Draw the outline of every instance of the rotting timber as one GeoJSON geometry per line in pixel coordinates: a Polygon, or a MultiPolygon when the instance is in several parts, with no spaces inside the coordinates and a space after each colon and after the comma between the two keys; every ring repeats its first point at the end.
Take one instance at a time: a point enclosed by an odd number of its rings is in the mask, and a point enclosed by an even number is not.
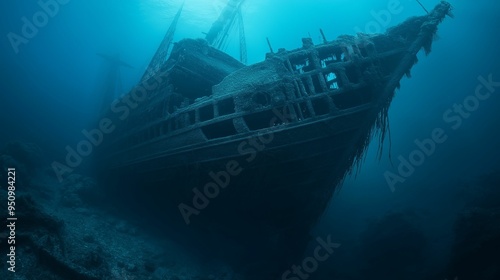
{"type": "Polygon", "coordinates": [[[388,109],[401,79],[417,61],[417,54],[422,48],[428,54],[438,26],[447,15],[451,15],[451,5],[443,0],[428,15],[411,18],[383,34],[344,36],[315,46],[310,38],[304,38],[302,48],[290,51],[282,49],[267,54],[265,61],[247,66],[212,46],[205,40],[186,39],[176,43],[170,56],[155,74],[132,90],[145,89],[147,96],[112,133],[113,140],[102,150],[100,162],[107,172],[140,178],[141,185],[125,190],[133,192],[136,199],[157,205],[170,222],[189,223],[189,229],[206,236],[223,236],[227,243],[244,248],[245,255],[240,251],[219,253],[249,264],[246,269],[255,271],[250,264],[256,265],[261,277],[282,271],[299,258],[308,241],[308,232],[324,211],[335,189],[355,165],[359,164],[370,141],[377,132],[382,142],[386,134],[388,109]],[[196,189],[202,193],[209,182],[219,185],[216,195],[201,209],[195,205],[196,189]],[[192,207],[193,211],[178,211],[182,204],[192,207]],[[225,177],[229,168],[241,171],[225,177]]]}

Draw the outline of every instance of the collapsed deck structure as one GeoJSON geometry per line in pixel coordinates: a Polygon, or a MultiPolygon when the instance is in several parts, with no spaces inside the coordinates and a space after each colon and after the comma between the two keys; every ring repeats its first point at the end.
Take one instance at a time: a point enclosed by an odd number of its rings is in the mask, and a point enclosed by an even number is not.
{"type": "Polygon", "coordinates": [[[380,132],[381,141],[386,136],[388,108],[403,76],[408,75],[421,49],[428,53],[438,26],[446,15],[451,15],[451,5],[443,1],[427,15],[411,18],[383,34],[344,36],[315,45],[310,38],[303,39],[301,48],[289,51],[282,49],[267,54],[263,62],[247,66],[218,49],[213,43],[223,37],[228,25],[234,24],[242,1],[232,0],[205,39],[185,39],[175,44],[168,58],[165,50],[158,51],[163,57],[145,75],[140,84],[128,94],[146,96],[118,127],[101,153],[99,162],[104,170],[122,176],[141,178],[128,191],[140,188],[135,198],[158,206],[170,222],[177,221],[206,236],[222,236],[237,249],[240,263],[248,263],[247,271],[255,271],[251,265],[259,266],[259,279],[275,279],[281,271],[295,261],[307,244],[309,231],[325,209],[335,189],[361,158],[374,134],[380,132]]]}

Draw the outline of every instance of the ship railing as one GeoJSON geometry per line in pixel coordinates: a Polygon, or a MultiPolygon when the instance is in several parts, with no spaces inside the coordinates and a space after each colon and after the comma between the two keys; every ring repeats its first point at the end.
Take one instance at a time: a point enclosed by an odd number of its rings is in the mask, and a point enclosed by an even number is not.
{"type": "MultiPolygon", "coordinates": [[[[380,60],[393,55],[397,55],[405,50],[399,49],[355,60],[333,63],[326,65],[318,64],[307,72],[293,75],[294,92],[283,92],[286,101],[281,104],[257,104],[262,107],[247,113],[236,108],[233,96],[220,99],[209,97],[180,109],[154,122],[140,131],[127,136],[120,140],[123,146],[132,146],[163,137],[168,137],[194,129],[201,129],[208,139],[218,138],[233,135],[238,133],[233,124],[233,120],[238,119],[244,124],[245,130],[252,131],[260,129],[269,128],[269,120],[272,116],[273,109],[288,110],[292,118],[291,123],[321,116],[338,114],[342,110],[370,103],[369,88],[363,77],[363,72],[380,60]],[[227,133],[214,133],[225,129],[227,133]]],[[[257,93],[263,95],[268,93],[257,93]]]]}

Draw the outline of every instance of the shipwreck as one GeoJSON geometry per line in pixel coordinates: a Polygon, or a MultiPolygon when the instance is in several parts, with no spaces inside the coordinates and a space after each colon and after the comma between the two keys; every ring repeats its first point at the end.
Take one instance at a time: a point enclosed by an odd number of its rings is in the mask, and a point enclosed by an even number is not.
{"type": "MultiPolygon", "coordinates": [[[[308,241],[308,232],[324,211],[333,193],[345,177],[362,158],[368,144],[377,132],[382,142],[388,129],[388,109],[401,80],[417,61],[417,55],[422,49],[429,54],[438,26],[447,15],[451,15],[451,5],[444,0],[426,15],[411,18],[381,34],[345,35],[315,44],[311,38],[302,38],[302,47],[294,50],[280,49],[267,53],[264,61],[246,66],[246,46],[241,18],[242,0],[231,0],[204,39],[185,39],[173,44],[173,35],[181,13],[180,9],[140,83],[127,96],[140,97],[137,108],[131,109],[125,118],[116,122],[117,127],[99,153],[99,168],[105,171],[107,177],[121,177],[134,184],[108,187],[116,192],[131,191],[136,200],[148,202],[170,222],[189,225],[189,230],[209,241],[213,236],[224,236],[228,248],[217,252],[246,264],[244,270],[256,272],[252,267],[259,267],[260,279],[274,279],[300,256],[308,241]],[[229,30],[239,24],[241,50],[239,61],[220,50],[229,30]]],[[[108,110],[106,116],[117,119],[116,111],[108,110]]]]}

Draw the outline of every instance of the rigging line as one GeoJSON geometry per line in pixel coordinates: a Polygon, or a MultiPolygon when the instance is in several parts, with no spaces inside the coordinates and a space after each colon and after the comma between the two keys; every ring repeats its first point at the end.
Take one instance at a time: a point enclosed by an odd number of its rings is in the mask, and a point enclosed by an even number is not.
{"type": "Polygon", "coordinates": [[[427,14],[429,14],[428,10],[426,9],[422,3],[418,0],[416,0],[418,4],[422,7],[427,14]]]}

